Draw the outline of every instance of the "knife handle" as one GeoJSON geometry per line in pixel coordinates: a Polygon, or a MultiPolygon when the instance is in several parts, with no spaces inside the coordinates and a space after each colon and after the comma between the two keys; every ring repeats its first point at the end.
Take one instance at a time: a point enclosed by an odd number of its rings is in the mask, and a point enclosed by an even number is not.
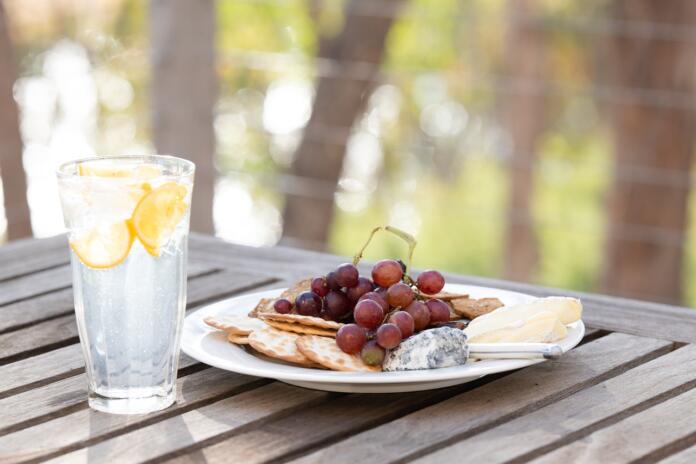
{"type": "Polygon", "coordinates": [[[542,359],[555,360],[560,358],[564,352],[562,348],[557,344],[539,343],[473,343],[469,345],[469,357],[479,359],[542,359]]]}

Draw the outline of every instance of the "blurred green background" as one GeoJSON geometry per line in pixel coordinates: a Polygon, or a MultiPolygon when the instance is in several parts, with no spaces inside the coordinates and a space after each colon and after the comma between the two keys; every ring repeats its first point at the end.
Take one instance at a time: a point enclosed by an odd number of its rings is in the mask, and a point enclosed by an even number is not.
{"type": "MultiPolygon", "coordinates": [[[[380,79],[350,137],[335,200],[328,251],[352,256],[374,225],[391,224],[415,234],[419,242],[414,265],[485,276],[502,276],[508,259],[504,248],[510,143],[497,112],[508,96],[499,77],[504,66],[506,1],[409,0],[388,34],[380,79]]],[[[58,162],[94,153],[111,154],[152,152],[148,91],[150,84],[147,3],[135,0],[83,1],[11,0],[5,2],[19,68],[15,95],[22,112],[21,124],[34,235],[51,236],[64,230],[53,185],[49,181],[58,162]]],[[[344,17],[342,1],[316,2],[301,0],[222,0],[217,3],[219,97],[215,112],[218,179],[214,212],[217,235],[231,241],[254,246],[271,246],[280,240],[288,170],[311,110],[319,37],[339,33],[344,17]]],[[[579,17],[594,25],[607,16],[607,1],[565,2],[539,1],[537,6],[548,22],[549,80],[556,86],[547,104],[546,124],[536,144],[531,212],[539,250],[539,264],[529,281],[587,291],[599,289],[606,224],[606,196],[611,183],[612,145],[602,101],[594,97],[597,35],[589,28],[571,27],[579,17]]],[[[684,281],[684,304],[696,306],[695,200],[690,202],[684,281]]],[[[370,259],[404,255],[405,247],[393,238],[377,238],[366,255],[370,259]]]]}

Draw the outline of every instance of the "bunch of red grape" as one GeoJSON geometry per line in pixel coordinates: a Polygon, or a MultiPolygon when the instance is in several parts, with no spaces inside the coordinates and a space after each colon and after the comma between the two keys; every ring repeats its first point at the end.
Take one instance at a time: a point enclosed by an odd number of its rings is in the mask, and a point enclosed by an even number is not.
{"type": "MultiPolygon", "coordinates": [[[[396,348],[402,340],[429,326],[449,322],[450,308],[443,300],[426,297],[441,291],[445,283],[443,276],[436,270],[428,270],[420,273],[415,281],[405,273],[406,267],[401,261],[387,259],[377,262],[372,269],[371,279],[360,276],[357,267],[347,262],[325,276],[313,278],[310,290],[299,294],[294,303],[297,313],[346,323],[337,333],[336,342],[341,350],[350,354],[359,354],[367,365],[381,365],[388,349],[396,348]]],[[[294,305],[289,300],[279,299],[273,306],[278,313],[290,313],[294,305]]]]}

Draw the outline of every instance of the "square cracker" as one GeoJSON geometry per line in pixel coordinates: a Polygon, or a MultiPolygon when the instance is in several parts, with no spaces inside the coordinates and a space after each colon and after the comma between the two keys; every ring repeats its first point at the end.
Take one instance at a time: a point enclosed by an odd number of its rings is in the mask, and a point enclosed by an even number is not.
{"type": "Polygon", "coordinates": [[[450,303],[454,311],[458,314],[469,319],[473,319],[482,315],[489,313],[498,308],[503,306],[502,301],[497,298],[483,298],[479,299],[463,298],[450,300],[450,303]]]}
{"type": "Polygon", "coordinates": [[[294,304],[296,298],[303,292],[311,290],[311,284],[312,278],[306,279],[300,281],[283,291],[278,298],[267,298],[261,299],[254,309],[248,313],[249,317],[257,317],[262,314],[269,313],[276,313],[273,306],[276,300],[282,298],[289,300],[290,302],[294,304]]]}
{"type": "Polygon", "coordinates": [[[315,327],[298,324],[276,321],[267,319],[263,319],[266,324],[279,330],[291,332],[304,335],[316,335],[335,338],[337,332],[332,330],[324,329],[320,329],[315,327]]]}
{"type": "Polygon", "coordinates": [[[230,343],[237,345],[245,345],[249,344],[249,341],[247,336],[242,336],[229,333],[227,339],[230,343]]]}
{"type": "Polygon", "coordinates": [[[310,366],[314,364],[303,354],[297,349],[296,342],[300,336],[294,333],[279,330],[269,326],[267,326],[262,329],[253,331],[249,336],[249,345],[257,351],[266,355],[280,360],[305,366],[310,366]]]}
{"type": "Polygon", "coordinates": [[[265,327],[265,324],[257,319],[251,318],[245,315],[225,315],[221,316],[209,316],[203,319],[206,324],[210,326],[223,331],[229,334],[234,334],[240,336],[248,336],[253,331],[265,327]]]}
{"type": "Polygon", "coordinates": [[[296,343],[299,351],[312,361],[332,370],[358,372],[381,372],[380,366],[370,366],[366,364],[356,355],[347,354],[339,348],[334,339],[312,335],[307,335],[299,337],[296,343]]]}
{"type": "Polygon", "coordinates": [[[317,317],[309,316],[305,316],[297,314],[286,314],[271,313],[259,315],[260,318],[265,321],[273,321],[297,324],[328,330],[339,330],[344,324],[333,321],[327,320],[317,317]]]}

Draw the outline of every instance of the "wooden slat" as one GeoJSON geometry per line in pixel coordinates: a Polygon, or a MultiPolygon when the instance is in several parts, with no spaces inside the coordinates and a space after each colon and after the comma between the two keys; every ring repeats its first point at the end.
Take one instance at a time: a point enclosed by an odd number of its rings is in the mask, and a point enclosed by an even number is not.
{"type": "MultiPolygon", "coordinates": [[[[0,333],[6,332],[16,327],[70,313],[73,309],[73,296],[72,287],[51,292],[0,307],[0,333]]],[[[190,262],[188,275],[189,280],[216,271],[219,266],[201,262],[190,262]]]]}
{"type": "MultiPolygon", "coordinates": [[[[350,434],[411,412],[432,403],[472,389],[490,380],[486,377],[483,381],[473,382],[452,388],[405,394],[379,395],[348,395],[264,425],[248,432],[238,435],[206,448],[173,458],[170,462],[180,464],[200,461],[201,456],[209,462],[225,462],[232,454],[238,460],[245,463],[264,462],[291,455],[309,447],[350,434]]],[[[597,331],[589,329],[586,335],[593,336],[597,331]]]]}
{"type": "Polygon", "coordinates": [[[660,461],[660,464],[692,464],[696,462],[696,445],[695,445],[674,454],[660,461]]]}
{"type": "MultiPolygon", "coordinates": [[[[0,410],[8,412],[0,416],[0,436],[21,427],[26,423],[35,419],[48,417],[56,413],[63,413],[67,410],[76,407],[86,408],[87,398],[87,381],[84,374],[80,374],[14,395],[6,397],[0,401],[0,410]]],[[[179,366],[180,371],[198,362],[189,357],[182,357],[179,366]]]]}
{"type": "Polygon", "coordinates": [[[430,391],[416,392],[405,394],[391,394],[347,395],[333,398],[321,404],[268,423],[205,448],[176,457],[166,462],[179,464],[200,462],[202,457],[207,463],[227,462],[232,455],[236,461],[248,464],[265,462],[282,458],[310,447],[351,434],[413,411],[468,389],[472,389],[486,381],[482,380],[467,385],[430,391]]]}
{"type": "Polygon", "coordinates": [[[28,385],[42,384],[49,380],[55,380],[79,373],[83,370],[84,366],[81,348],[78,343],[68,346],[0,367],[0,399],[16,390],[28,385]]]}
{"type": "MultiPolygon", "coordinates": [[[[177,379],[177,402],[171,408],[146,415],[130,416],[102,414],[86,408],[52,419],[46,418],[34,426],[0,437],[0,462],[15,462],[28,459],[36,459],[71,451],[107,438],[119,432],[135,430],[140,427],[180,414],[191,409],[247,390],[262,385],[268,381],[210,368],[177,379]]],[[[81,399],[85,400],[84,394],[81,399]]]]}
{"type": "Polygon", "coordinates": [[[674,395],[696,386],[696,346],[688,345],[683,348],[636,367],[620,375],[536,411],[474,436],[467,436],[464,440],[426,456],[416,461],[420,464],[450,462],[462,456],[473,462],[502,462],[512,460],[526,461],[532,457],[544,455],[558,441],[577,439],[579,433],[588,434],[595,428],[604,427],[608,421],[618,421],[621,416],[636,413],[636,409],[645,408],[664,399],[665,395],[674,395]],[[500,442],[505,442],[505,446],[500,446],[500,442]]]}
{"type": "MultiPolygon", "coordinates": [[[[32,388],[36,388],[62,379],[84,373],[84,361],[80,343],[71,345],[6,365],[0,367],[0,399],[32,388]]],[[[195,364],[198,362],[181,352],[180,357],[180,369],[195,364]]]]}
{"type": "MultiPolygon", "coordinates": [[[[63,346],[68,343],[73,343],[77,341],[77,328],[74,315],[71,311],[69,314],[35,324],[22,329],[0,335],[0,364],[4,358],[12,358],[25,353],[33,353],[39,350],[52,347],[63,346]]],[[[188,306],[205,303],[211,299],[227,296],[267,283],[269,278],[248,275],[231,271],[225,271],[220,273],[203,276],[192,281],[189,287],[188,306]]]]}
{"type": "Polygon", "coordinates": [[[315,452],[297,460],[304,463],[315,462],[388,462],[396,458],[407,459],[450,440],[455,440],[475,431],[480,431],[542,407],[664,353],[671,349],[672,344],[664,341],[620,334],[611,334],[579,347],[568,353],[559,361],[539,364],[519,371],[471,391],[408,415],[384,425],[366,431],[315,452]],[[364,446],[374,441],[378,437],[379,446],[364,446]]]}
{"type": "Polygon", "coordinates": [[[0,247],[0,281],[10,278],[35,272],[40,270],[49,268],[68,263],[69,259],[68,246],[64,236],[41,239],[29,239],[14,241],[0,247]]]}
{"type": "MultiPolygon", "coordinates": [[[[611,462],[627,462],[643,458],[648,462],[656,462],[659,458],[670,455],[670,444],[682,438],[696,435],[696,417],[693,413],[696,409],[696,389],[692,389],[682,394],[625,419],[615,424],[597,431],[572,443],[557,449],[533,461],[539,463],[556,463],[561,462],[584,463],[611,462]]],[[[680,365],[672,368],[679,369],[680,365]]]]}
{"type": "MultiPolygon", "coordinates": [[[[12,302],[30,298],[35,295],[70,287],[72,277],[69,265],[63,265],[58,267],[33,273],[25,276],[0,282],[0,306],[6,305],[12,302]]],[[[0,308],[0,313],[2,312],[2,308],[0,308]]]]}
{"type": "Polygon", "coordinates": [[[265,421],[293,413],[300,409],[327,398],[328,393],[293,387],[278,383],[272,384],[249,391],[137,430],[112,438],[89,447],[60,456],[48,462],[78,463],[83,462],[97,463],[128,462],[143,461],[177,452],[188,447],[205,444],[206,440],[218,439],[242,432],[265,421]]]}

